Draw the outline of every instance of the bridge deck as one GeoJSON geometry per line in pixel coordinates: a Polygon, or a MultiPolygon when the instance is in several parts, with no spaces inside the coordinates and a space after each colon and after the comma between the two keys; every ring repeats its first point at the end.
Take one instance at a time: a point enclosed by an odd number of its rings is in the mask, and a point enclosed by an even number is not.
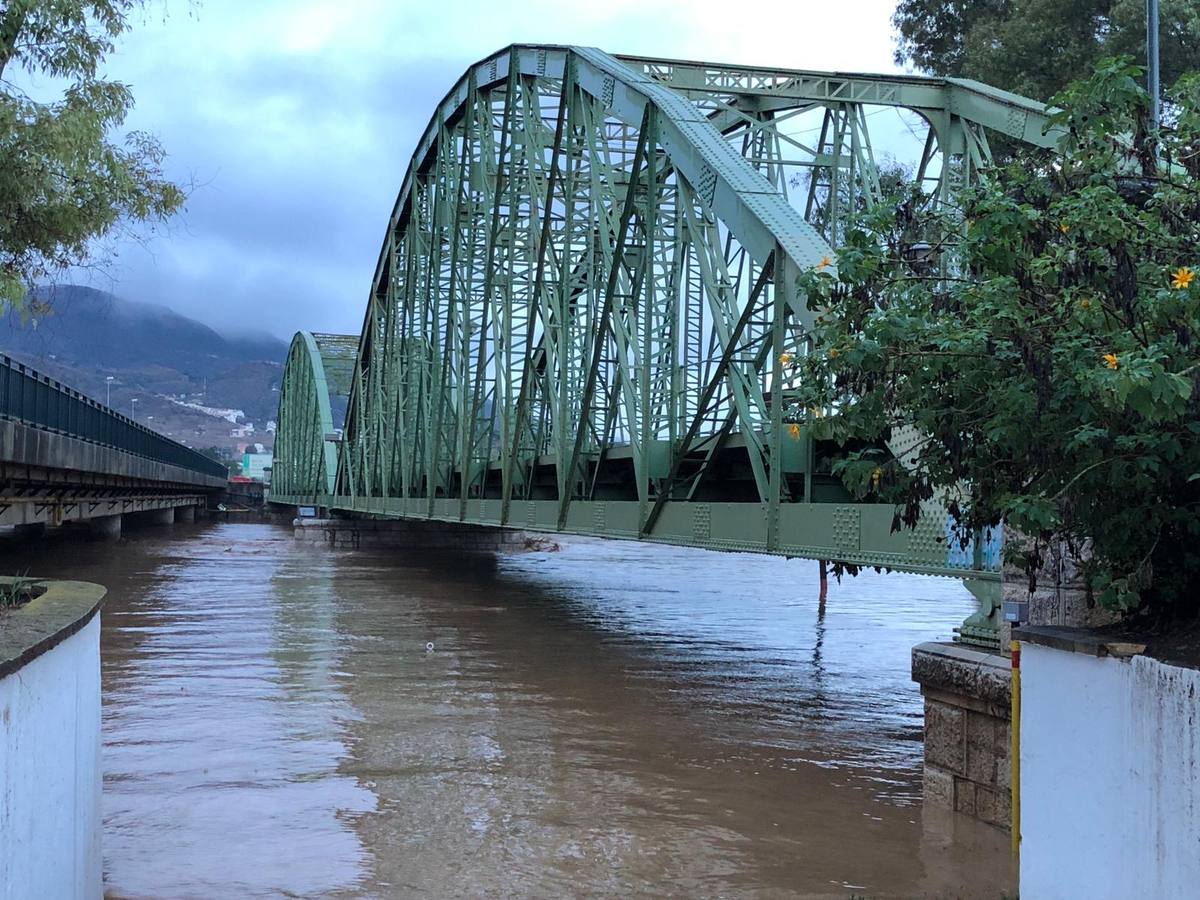
{"type": "Polygon", "coordinates": [[[92,399],[8,357],[0,356],[0,526],[45,524],[204,504],[206,495],[227,487],[226,467],[123,416],[92,399]]]}

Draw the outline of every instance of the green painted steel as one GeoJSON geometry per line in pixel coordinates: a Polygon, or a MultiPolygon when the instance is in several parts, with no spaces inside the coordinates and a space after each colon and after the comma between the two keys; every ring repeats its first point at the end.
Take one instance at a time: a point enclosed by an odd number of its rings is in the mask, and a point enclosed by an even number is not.
{"type": "Polygon", "coordinates": [[[334,492],[337,467],[337,448],[353,375],[358,339],[354,336],[299,332],[295,336],[289,349],[281,391],[272,473],[271,495],[291,497],[294,502],[315,503],[334,492]]]}
{"type": "MultiPolygon", "coordinates": [[[[821,410],[796,411],[783,359],[811,351],[811,312],[797,285],[801,272],[830,265],[853,212],[882,197],[887,168],[875,155],[881,111],[919,134],[922,150],[910,174],[931,204],[944,204],[990,162],[989,132],[1047,147],[1058,141],[1042,104],[963,79],[835,74],[612,56],[588,47],[512,46],[472,66],[438,105],[412,156],[387,228],[367,304],[334,480],[330,480],[331,446],[323,443],[317,461],[274,486],[276,500],[320,495],[324,506],[369,514],[437,519],[811,557],[961,577],[998,585],[1000,534],[983,536],[964,550],[950,541],[945,509],[932,503],[916,531],[892,531],[893,507],[853,502],[829,468],[834,449],[814,440],[808,424],[821,410]]],[[[281,396],[280,439],[291,401],[307,402],[297,388],[281,396]]],[[[294,346],[288,365],[315,368],[314,355],[294,346]]],[[[897,433],[891,449],[901,459],[912,436],[897,433]]]]}

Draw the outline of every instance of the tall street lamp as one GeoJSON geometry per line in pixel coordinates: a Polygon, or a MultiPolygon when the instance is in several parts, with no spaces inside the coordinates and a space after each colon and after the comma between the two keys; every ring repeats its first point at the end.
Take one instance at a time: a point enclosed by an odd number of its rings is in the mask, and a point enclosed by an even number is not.
{"type": "Polygon", "coordinates": [[[1147,16],[1147,87],[1151,105],[1150,112],[1152,129],[1157,130],[1160,120],[1160,102],[1159,43],[1159,0],[1147,0],[1146,4],[1147,16]]]}
{"type": "Polygon", "coordinates": [[[131,418],[136,422],[136,405],[138,401],[138,398],[131,398],[131,418]]]}
{"type": "Polygon", "coordinates": [[[106,376],[106,406],[111,407],[111,386],[115,376],[106,376]]]}

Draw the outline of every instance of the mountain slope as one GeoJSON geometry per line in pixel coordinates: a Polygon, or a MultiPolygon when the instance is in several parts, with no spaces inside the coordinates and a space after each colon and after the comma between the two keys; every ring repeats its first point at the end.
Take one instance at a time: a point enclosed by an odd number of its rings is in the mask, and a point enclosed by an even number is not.
{"type": "Polygon", "coordinates": [[[69,285],[38,289],[31,298],[35,314],[26,322],[13,311],[0,318],[0,350],[104,402],[110,389],[112,406],[160,430],[195,446],[231,446],[247,440],[231,436],[232,423],[182,406],[181,402],[219,408],[240,409],[258,428],[253,440],[271,443],[260,434],[267,421],[275,418],[279,384],[288,345],[270,335],[228,337],[203,324],[160,305],[131,301],[91,288],[69,285]]]}

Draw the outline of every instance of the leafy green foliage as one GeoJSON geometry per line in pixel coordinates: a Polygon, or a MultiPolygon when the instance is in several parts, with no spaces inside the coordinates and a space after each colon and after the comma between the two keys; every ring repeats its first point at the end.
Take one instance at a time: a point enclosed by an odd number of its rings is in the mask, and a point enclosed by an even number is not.
{"type": "Polygon", "coordinates": [[[215,446],[200,448],[196,448],[200,454],[224,465],[227,467],[229,475],[233,476],[242,474],[240,460],[234,459],[229,449],[215,446]]]}
{"type": "Polygon", "coordinates": [[[139,0],[10,0],[0,4],[0,306],[21,303],[32,283],[90,259],[96,240],[122,221],[162,221],[180,208],[185,198],[181,190],[162,176],[163,149],[152,136],[132,131],[117,145],[108,136],[122,125],[134,102],[128,86],[97,77],[98,67],[128,25],[128,16],[139,0]],[[30,98],[5,76],[16,70],[49,76],[65,84],[61,97],[51,103],[30,98]]]}
{"type": "MultiPolygon", "coordinates": [[[[1145,0],[952,0],[899,0],[893,19],[898,33],[897,61],[930,73],[972,78],[1039,99],[1048,98],[1076,79],[1086,77],[1101,58],[1124,54],[1144,60],[1145,34],[1145,0]]],[[[1200,5],[1193,0],[1160,0],[1160,42],[1163,83],[1168,85],[1187,72],[1200,69],[1200,5]]]]}
{"type": "Polygon", "coordinates": [[[797,417],[817,409],[829,413],[815,420],[821,436],[868,449],[845,453],[836,468],[851,489],[898,503],[902,523],[914,525],[922,500],[945,495],[964,535],[1003,520],[1032,539],[1020,561],[1035,579],[1047,541],[1064,539],[1104,603],[1127,610],[1143,603],[1195,609],[1200,598],[1200,76],[1182,79],[1174,95],[1178,121],[1158,135],[1147,131],[1148,98],[1140,84],[1140,69],[1113,59],[1054,100],[1063,109],[1055,122],[1068,131],[1060,152],[1028,151],[963,194],[961,209],[930,211],[917,193],[872,210],[849,232],[835,272],[814,270],[803,277],[817,320],[815,353],[797,359],[797,417]],[[913,457],[902,462],[880,450],[893,427],[914,424],[924,437],[913,457]]]}

